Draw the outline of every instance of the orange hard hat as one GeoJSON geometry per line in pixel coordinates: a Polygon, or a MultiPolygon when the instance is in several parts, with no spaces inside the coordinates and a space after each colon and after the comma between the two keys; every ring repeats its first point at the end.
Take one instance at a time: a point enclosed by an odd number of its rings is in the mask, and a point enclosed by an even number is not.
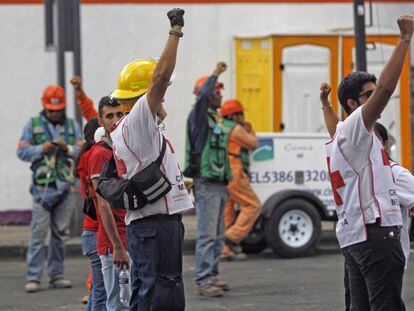
{"type": "Polygon", "coordinates": [[[242,105],[238,100],[232,99],[233,100],[228,100],[224,102],[221,106],[221,115],[224,116],[233,115],[231,114],[239,113],[244,111],[244,109],[242,105]]]}
{"type": "MultiPolygon", "coordinates": [[[[208,79],[210,77],[205,76],[201,76],[197,81],[194,88],[194,92],[192,92],[196,95],[198,95],[201,88],[208,79]]],[[[215,88],[215,92],[221,92],[222,89],[224,89],[224,87],[223,83],[220,82],[216,82],[215,88]]]]}
{"type": "Polygon", "coordinates": [[[65,109],[66,106],[65,93],[64,89],[61,86],[57,85],[49,85],[44,89],[42,97],[42,103],[45,109],[50,110],[61,110],[65,109]]]}

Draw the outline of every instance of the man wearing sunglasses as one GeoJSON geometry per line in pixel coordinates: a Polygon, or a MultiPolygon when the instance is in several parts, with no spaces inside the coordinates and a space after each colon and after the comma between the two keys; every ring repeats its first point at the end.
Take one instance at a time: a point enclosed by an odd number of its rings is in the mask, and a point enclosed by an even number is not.
{"type": "MultiPolygon", "coordinates": [[[[332,140],[326,144],[328,170],[329,170],[334,199],[336,203],[338,220],[336,231],[338,240],[344,254],[346,269],[348,271],[351,296],[351,310],[404,310],[401,298],[402,283],[405,261],[400,240],[400,228],[402,224],[401,211],[388,157],[381,142],[373,132],[374,124],[380,117],[397,85],[413,32],[413,16],[402,16],[397,21],[400,31],[400,40],[396,46],[377,83],[375,76],[364,72],[354,72],[345,77],[341,82],[338,89],[338,97],[341,105],[349,116],[345,121],[338,124],[332,140]]],[[[324,110],[331,109],[325,96],[321,96],[324,110]]]]}
{"type": "Polygon", "coordinates": [[[240,242],[248,235],[260,213],[260,202],[257,196],[251,187],[248,175],[249,171],[249,150],[253,150],[259,147],[258,139],[249,122],[245,121],[244,114],[244,109],[242,105],[239,101],[233,99],[223,103],[221,107],[221,115],[225,118],[232,121],[237,124],[231,132],[228,144],[228,153],[230,165],[233,177],[227,188],[229,196],[226,204],[224,214],[225,230],[225,244],[220,258],[227,260],[241,260],[246,259],[246,255],[241,251],[240,242]],[[235,203],[239,206],[240,211],[236,218],[235,203]]]}

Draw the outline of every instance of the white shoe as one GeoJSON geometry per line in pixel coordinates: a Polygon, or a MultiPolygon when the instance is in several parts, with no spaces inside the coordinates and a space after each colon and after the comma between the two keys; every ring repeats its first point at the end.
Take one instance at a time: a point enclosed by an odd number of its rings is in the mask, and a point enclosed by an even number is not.
{"type": "Polygon", "coordinates": [[[40,284],[38,282],[30,281],[25,284],[25,291],[28,293],[34,293],[40,291],[40,284]]]}

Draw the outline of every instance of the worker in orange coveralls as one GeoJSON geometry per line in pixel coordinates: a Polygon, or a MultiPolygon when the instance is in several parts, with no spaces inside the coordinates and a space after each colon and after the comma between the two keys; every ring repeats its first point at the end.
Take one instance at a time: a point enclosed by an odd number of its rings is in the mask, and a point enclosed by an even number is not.
{"type": "Polygon", "coordinates": [[[228,153],[233,179],[228,186],[229,199],[225,207],[224,218],[226,231],[225,232],[226,243],[221,254],[221,258],[227,260],[242,260],[246,258],[240,246],[240,242],[248,235],[259,215],[261,210],[261,205],[257,196],[251,187],[248,175],[249,165],[249,150],[253,150],[259,147],[259,143],[256,135],[252,128],[250,123],[246,122],[244,118],[244,109],[241,103],[236,100],[228,100],[221,105],[221,115],[225,118],[237,123],[230,136],[228,144],[228,153]],[[240,212],[236,216],[235,203],[239,206],[240,212]]]}

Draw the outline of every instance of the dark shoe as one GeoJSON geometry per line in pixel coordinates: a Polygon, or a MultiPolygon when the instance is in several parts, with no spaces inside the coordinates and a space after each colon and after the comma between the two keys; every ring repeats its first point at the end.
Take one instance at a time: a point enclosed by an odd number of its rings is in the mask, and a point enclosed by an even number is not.
{"type": "Polygon", "coordinates": [[[242,249],[240,245],[240,244],[235,243],[230,240],[226,238],[225,241],[225,243],[233,253],[237,254],[238,253],[242,253],[242,249]]]}
{"type": "Polygon", "coordinates": [[[233,253],[233,255],[227,256],[222,256],[219,258],[223,261],[243,261],[247,260],[247,255],[245,253],[241,252],[242,253],[233,253]]]}
{"type": "Polygon", "coordinates": [[[50,282],[50,288],[62,289],[71,288],[72,286],[71,281],[67,280],[62,277],[54,280],[50,282]]]}
{"type": "Polygon", "coordinates": [[[201,285],[197,286],[197,290],[200,295],[208,297],[219,297],[223,295],[223,291],[221,288],[217,287],[212,284],[208,284],[204,285],[201,285]]]}

